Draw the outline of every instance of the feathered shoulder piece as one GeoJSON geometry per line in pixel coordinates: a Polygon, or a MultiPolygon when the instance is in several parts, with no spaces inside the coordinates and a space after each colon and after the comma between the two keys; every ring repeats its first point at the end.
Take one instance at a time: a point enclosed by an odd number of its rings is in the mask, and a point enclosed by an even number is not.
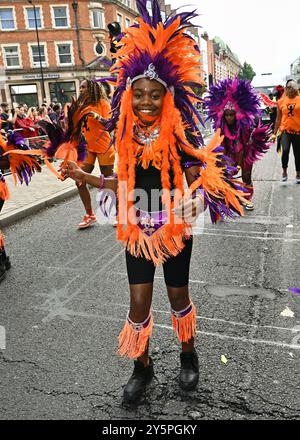
{"type": "Polygon", "coordinates": [[[260,97],[252,86],[250,81],[242,80],[236,78],[223,80],[210,87],[208,95],[205,100],[205,104],[209,111],[208,116],[213,121],[215,129],[224,128],[224,120],[223,116],[225,110],[234,110],[236,113],[237,128],[240,129],[252,127],[255,118],[261,116],[260,103],[260,97]]]}
{"type": "Polygon", "coordinates": [[[189,130],[197,136],[199,142],[202,143],[202,137],[197,125],[202,121],[199,113],[193,104],[200,100],[198,96],[194,94],[192,87],[200,88],[202,84],[200,62],[201,57],[199,49],[195,41],[186,31],[191,25],[190,20],[198,15],[194,12],[175,13],[163,21],[157,0],[151,0],[152,16],[147,11],[147,0],[137,0],[137,6],[140,16],[135,24],[126,29],[118,38],[118,50],[115,56],[116,60],[110,71],[113,75],[110,79],[116,88],[112,101],[112,117],[109,128],[114,130],[120,117],[122,100],[125,91],[129,89],[134,81],[140,78],[154,79],[161,83],[174,97],[175,105],[180,111],[183,122],[189,130]]]}
{"type": "MultiPolygon", "coordinates": [[[[41,171],[41,167],[36,158],[31,156],[37,154],[32,151],[34,150],[29,150],[27,146],[23,137],[16,132],[10,132],[7,137],[7,141],[0,135],[0,157],[2,152],[2,157],[8,161],[9,165],[15,184],[19,181],[21,183],[25,182],[26,185],[28,185],[34,173],[41,171]]],[[[2,178],[2,189],[0,192],[4,192],[4,181],[2,178]]],[[[8,196],[8,190],[7,192],[7,198],[8,196]]]]}
{"type": "Polygon", "coordinates": [[[81,132],[81,120],[75,126],[74,121],[74,117],[76,113],[80,113],[80,108],[77,100],[72,99],[72,104],[65,109],[65,124],[66,128],[64,129],[58,124],[53,124],[46,121],[39,121],[39,125],[44,132],[48,135],[49,141],[43,152],[46,158],[52,158],[54,157],[65,160],[72,160],[78,162],[83,162],[87,153],[86,146],[86,142],[81,132]]]}

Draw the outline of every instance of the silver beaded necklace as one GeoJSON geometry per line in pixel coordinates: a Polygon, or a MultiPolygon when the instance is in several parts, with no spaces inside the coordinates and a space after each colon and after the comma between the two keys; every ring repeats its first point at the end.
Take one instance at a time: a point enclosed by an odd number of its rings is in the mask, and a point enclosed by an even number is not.
{"type": "Polygon", "coordinates": [[[135,125],[134,128],[134,135],[139,142],[140,143],[147,146],[151,145],[159,136],[160,128],[159,126],[155,128],[151,131],[145,131],[142,129],[137,125],[135,125]]]}

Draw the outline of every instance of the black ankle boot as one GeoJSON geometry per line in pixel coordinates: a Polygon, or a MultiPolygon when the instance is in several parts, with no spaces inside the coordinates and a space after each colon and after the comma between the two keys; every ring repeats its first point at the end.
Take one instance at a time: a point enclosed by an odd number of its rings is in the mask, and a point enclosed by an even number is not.
{"type": "Polygon", "coordinates": [[[5,269],[8,270],[11,268],[11,263],[9,258],[7,255],[4,265],[5,265],[5,269]]]}
{"type": "Polygon", "coordinates": [[[9,270],[11,267],[10,259],[9,258],[6,254],[5,250],[2,250],[0,253],[0,265],[3,265],[5,270],[9,270]]]}
{"type": "Polygon", "coordinates": [[[199,377],[199,366],[197,353],[194,349],[192,352],[181,352],[180,355],[181,367],[179,379],[179,384],[181,388],[188,391],[194,389],[198,383],[199,377]]]}
{"type": "Polygon", "coordinates": [[[124,400],[131,403],[137,401],[142,395],[145,390],[146,386],[152,379],[154,375],[153,362],[150,357],[149,364],[146,368],[143,363],[139,361],[134,361],[134,370],[132,375],[129,380],[124,389],[124,400]]]}

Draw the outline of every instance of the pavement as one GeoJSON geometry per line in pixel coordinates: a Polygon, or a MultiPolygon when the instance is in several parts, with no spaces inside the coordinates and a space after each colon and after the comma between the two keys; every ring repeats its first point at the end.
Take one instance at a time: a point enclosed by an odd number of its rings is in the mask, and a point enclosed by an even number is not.
{"type": "MultiPolygon", "coordinates": [[[[254,168],[254,211],[245,213],[244,217],[212,225],[207,215],[204,219],[204,227],[194,239],[190,273],[190,293],[197,310],[197,329],[196,348],[199,356],[200,378],[198,388],[191,393],[182,392],[178,385],[179,358],[180,346],[172,330],[169,305],[161,266],[156,270],[153,299],[154,325],[150,348],[154,363],[155,377],[138,405],[125,406],[122,399],[123,388],[132,372],[133,362],[117,356],[117,342],[129,305],[129,292],[123,248],[116,240],[114,227],[97,223],[82,232],[75,228],[83,213],[82,203],[76,195],[7,225],[4,229],[7,250],[12,262],[12,267],[0,285],[0,420],[129,420],[189,420],[300,420],[300,296],[289,291],[289,287],[300,287],[299,256],[300,232],[300,185],[295,184],[293,155],[290,156],[288,183],[280,183],[281,163],[274,146],[254,168]]],[[[52,195],[69,188],[49,177],[55,188],[52,195]]],[[[96,189],[91,198],[96,208],[96,189]]],[[[38,184],[35,197],[41,198],[38,184]]]]}

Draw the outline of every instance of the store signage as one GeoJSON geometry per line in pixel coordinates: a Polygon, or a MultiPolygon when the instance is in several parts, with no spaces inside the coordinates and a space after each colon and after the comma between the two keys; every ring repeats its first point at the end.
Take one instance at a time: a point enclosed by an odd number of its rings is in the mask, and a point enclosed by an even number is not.
{"type": "MultiPolygon", "coordinates": [[[[22,79],[31,79],[29,80],[35,79],[39,80],[42,79],[41,74],[27,74],[29,75],[24,75],[23,74],[22,79]]],[[[59,74],[55,74],[47,73],[49,74],[45,74],[44,73],[43,78],[46,79],[60,78],[60,76],[59,74]]]]}

